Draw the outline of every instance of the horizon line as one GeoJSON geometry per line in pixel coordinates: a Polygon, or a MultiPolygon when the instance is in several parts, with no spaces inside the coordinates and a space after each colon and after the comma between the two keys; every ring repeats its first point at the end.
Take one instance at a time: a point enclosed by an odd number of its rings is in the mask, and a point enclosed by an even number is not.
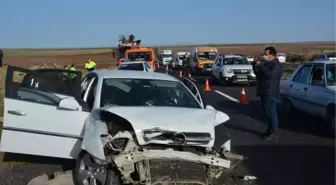
{"type": "MultiPolygon", "coordinates": [[[[294,42],[265,42],[245,43],[232,43],[222,44],[218,43],[200,44],[183,44],[171,45],[173,44],[165,45],[145,45],[142,47],[187,47],[206,46],[237,46],[242,45],[246,46],[253,45],[262,45],[281,44],[295,44],[322,43],[332,43],[336,44],[336,41],[304,41],[298,42],[292,41],[294,42]]],[[[0,48],[0,49],[5,50],[67,50],[86,49],[113,49],[117,47],[115,46],[103,46],[101,47],[57,47],[53,48],[51,47],[37,48],[39,47],[33,48],[0,48]]]]}

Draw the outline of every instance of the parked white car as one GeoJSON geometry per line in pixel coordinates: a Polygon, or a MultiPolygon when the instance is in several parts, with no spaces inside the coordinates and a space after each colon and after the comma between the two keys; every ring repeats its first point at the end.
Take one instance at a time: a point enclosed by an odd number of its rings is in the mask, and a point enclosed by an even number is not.
{"type": "Polygon", "coordinates": [[[117,70],[132,70],[139,71],[152,72],[154,71],[152,67],[145,61],[125,61],[119,65],[116,69],[117,70]]]}
{"type": "Polygon", "coordinates": [[[254,74],[252,65],[243,57],[238,55],[221,55],[217,56],[212,67],[212,74],[211,79],[213,82],[218,81],[222,84],[224,85],[236,83],[250,84],[254,84],[256,80],[256,75],[254,74]]]}
{"type": "Polygon", "coordinates": [[[335,135],[335,107],[336,101],[335,97],[336,93],[336,81],[335,79],[336,61],[315,61],[317,62],[307,63],[302,65],[298,67],[294,73],[288,78],[284,79],[280,82],[280,90],[282,97],[283,109],[283,113],[287,116],[295,112],[296,109],[306,112],[312,115],[319,116],[325,118],[330,128],[332,134],[335,135]]]}
{"type": "Polygon", "coordinates": [[[323,54],[322,54],[317,57],[316,57],[315,61],[319,61],[330,60],[336,60],[336,53],[325,53],[323,54]]]}
{"type": "Polygon", "coordinates": [[[103,185],[146,182],[151,184],[184,182],[188,183],[207,184],[222,174],[232,170],[243,157],[239,155],[231,153],[231,142],[229,137],[224,134],[225,141],[221,148],[214,149],[215,135],[215,126],[225,122],[230,119],[225,113],[216,110],[212,107],[204,105],[199,91],[194,83],[188,79],[180,80],[172,76],[161,73],[145,73],[138,71],[108,70],[96,70],[88,74],[81,82],[81,72],[75,72],[75,78],[70,79],[68,74],[73,72],[60,69],[44,69],[32,71],[9,66],[7,71],[4,122],[0,146],[1,152],[7,152],[43,156],[73,159],[77,160],[74,172],[74,181],[79,185],[99,183],[103,185]],[[26,73],[22,83],[17,84],[13,83],[13,72],[26,73]],[[176,176],[177,173],[188,174],[187,176],[176,176]],[[167,174],[168,167],[171,174],[167,174]]]}
{"type": "Polygon", "coordinates": [[[284,53],[277,53],[276,57],[277,57],[280,63],[286,63],[286,54],[284,53]]]}
{"type": "Polygon", "coordinates": [[[254,58],[251,56],[247,56],[246,58],[249,63],[250,63],[254,62],[254,58]]]}

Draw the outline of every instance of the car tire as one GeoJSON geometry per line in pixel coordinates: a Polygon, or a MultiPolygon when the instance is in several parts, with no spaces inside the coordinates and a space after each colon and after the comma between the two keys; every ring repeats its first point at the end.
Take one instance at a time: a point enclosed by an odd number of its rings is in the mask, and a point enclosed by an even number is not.
{"type": "Polygon", "coordinates": [[[335,106],[330,106],[332,107],[328,107],[327,113],[327,117],[328,131],[330,132],[331,136],[335,138],[336,133],[335,135],[336,130],[335,129],[336,119],[335,110],[335,106]]]}
{"type": "Polygon", "coordinates": [[[217,83],[217,79],[216,78],[214,74],[213,76],[213,72],[210,77],[210,83],[212,84],[216,84],[217,83]]]}
{"type": "Polygon", "coordinates": [[[219,81],[220,85],[224,86],[228,86],[227,85],[226,79],[225,81],[224,78],[221,72],[219,74],[219,81]]]}
{"type": "Polygon", "coordinates": [[[90,182],[90,180],[95,180],[99,182],[98,184],[107,185],[121,185],[120,175],[119,175],[117,171],[105,166],[102,166],[97,163],[93,160],[91,155],[87,152],[83,150],[80,154],[79,156],[76,160],[76,166],[74,170],[73,171],[73,176],[74,184],[77,185],[83,185],[87,184],[85,182],[91,183],[90,182]],[[98,181],[98,176],[102,177],[104,177],[99,179],[98,181]],[[92,165],[91,170],[88,166],[92,165]],[[106,181],[102,182],[100,181],[104,180],[106,181]],[[91,178],[89,174],[93,175],[91,176],[91,178]],[[82,174],[86,174],[86,176],[84,175],[82,174]],[[90,163],[92,164],[87,164],[90,163]]]}
{"type": "Polygon", "coordinates": [[[296,109],[288,98],[286,98],[282,97],[281,102],[281,104],[280,113],[283,118],[289,118],[294,115],[294,114],[296,111],[296,109]]]}

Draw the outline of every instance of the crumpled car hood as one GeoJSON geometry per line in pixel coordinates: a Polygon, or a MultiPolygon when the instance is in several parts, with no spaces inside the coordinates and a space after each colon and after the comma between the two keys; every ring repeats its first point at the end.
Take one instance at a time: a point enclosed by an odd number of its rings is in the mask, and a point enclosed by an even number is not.
{"type": "Polygon", "coordinates": [[[222,123],[230,119],[226,114],[221,113],[219,117],[217,114],[217,110],[200,109],[190,108],[163,107],[162,107],[107,107],[103,109],[120,116],[129,121],[132,125],[137,137],[139,145],[145,145],[149,143],[144,140],[142,131],[145,129],[159,128],[165,130],[180,132],[195,132],[210,133],[213,140],[204,147],[212,147],[214,143],[214,128],[219,119],[222,123]]]}

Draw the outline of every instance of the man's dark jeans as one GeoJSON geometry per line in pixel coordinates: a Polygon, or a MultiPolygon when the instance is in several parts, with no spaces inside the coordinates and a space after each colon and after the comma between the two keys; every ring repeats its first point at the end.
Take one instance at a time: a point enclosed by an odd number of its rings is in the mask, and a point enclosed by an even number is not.
{"type": "Polygon", "coordinates": [[[268,123],[268,127],[266,135],[267,134],[271,134],[277,132],[278,128],[278,117],[276,108],[278,103],[277,98],[276,98],[272,96],[261,96],[260,99],[262,108],[265,115],[267,119],[268,123]]]}
{"type": "Polygon", "coordinates": [[[0,58],[0,67],[3,67],[2,58],[0,58]]]}

